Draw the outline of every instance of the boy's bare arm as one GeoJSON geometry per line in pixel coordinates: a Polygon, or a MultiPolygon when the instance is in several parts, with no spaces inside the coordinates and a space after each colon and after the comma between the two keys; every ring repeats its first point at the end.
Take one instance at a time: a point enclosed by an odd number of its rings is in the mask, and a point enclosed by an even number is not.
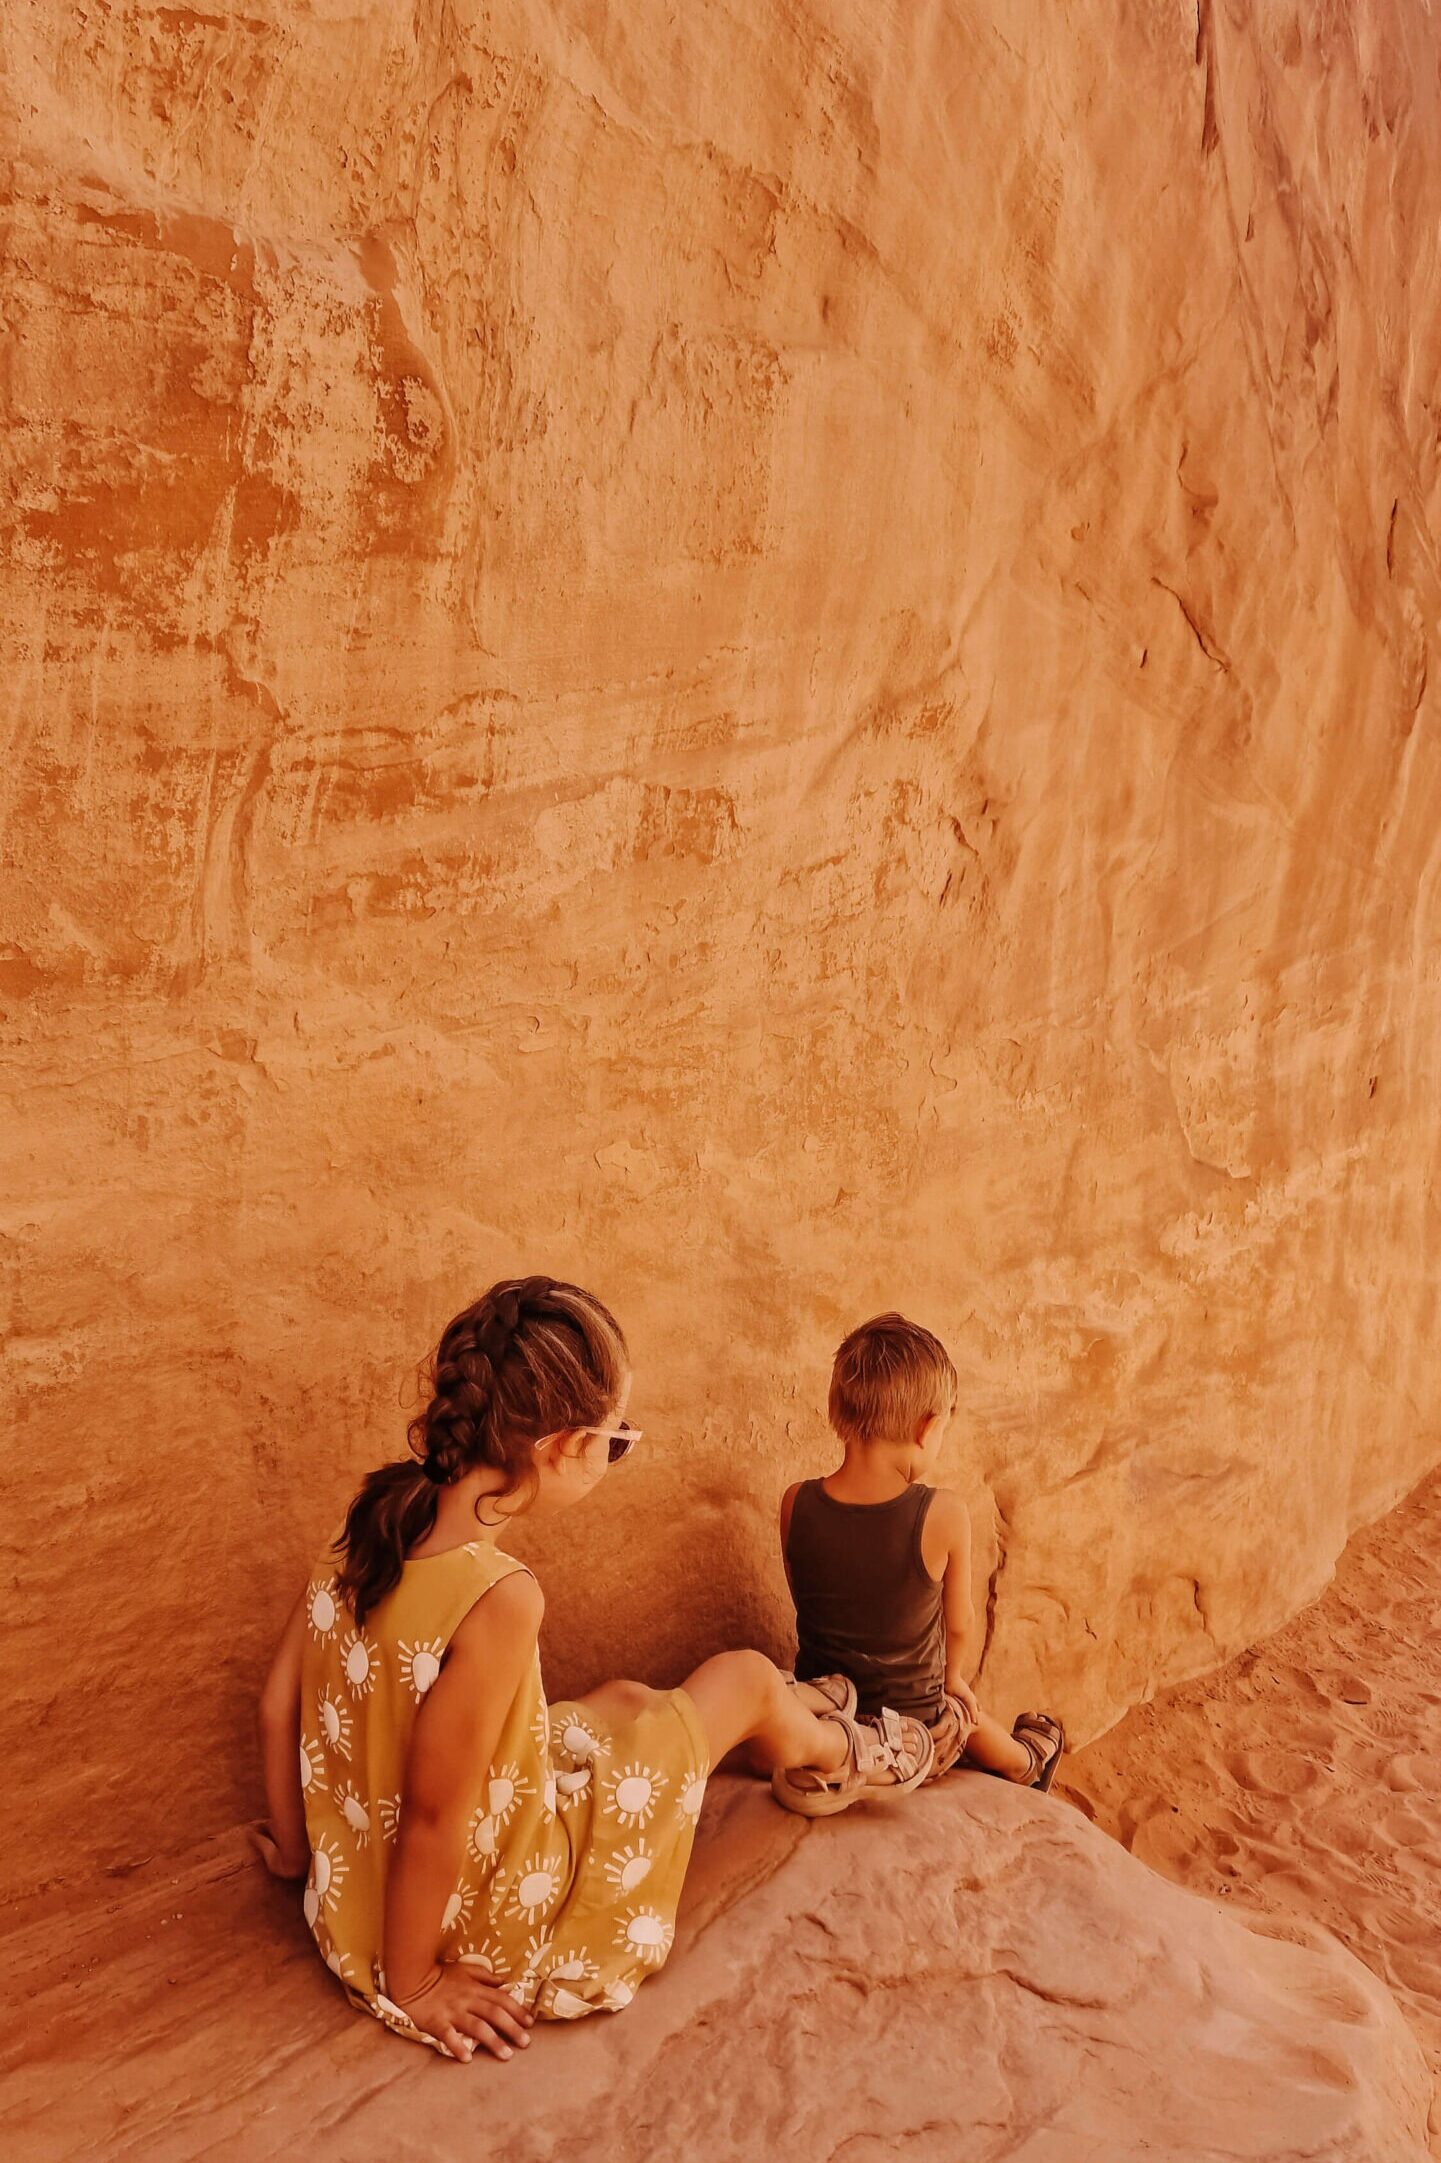
{"type": "Polygon", "coordinates": [[[791,1584],[787,1553],[788,1536],[793,1508],[800,1483],[794,1483],[785,1491],[780,1505],[779,1526],[782,1559],[788,1585],[794,1598],[794,1589],[791,1584]]]}
{"type": "Polygon", "coordinates": [[[944,1559],[943,1610],[946,1632],[946,1690],[963,1701],[973,1719],[978,1712],[968,1677],[973,1665],[972,1644],[976,1620],[972,1590],[970,1514],[961,1496],[952,1491],[939,1490],[929,1515],[925,1531],[933,1532],[944,1559]]]}

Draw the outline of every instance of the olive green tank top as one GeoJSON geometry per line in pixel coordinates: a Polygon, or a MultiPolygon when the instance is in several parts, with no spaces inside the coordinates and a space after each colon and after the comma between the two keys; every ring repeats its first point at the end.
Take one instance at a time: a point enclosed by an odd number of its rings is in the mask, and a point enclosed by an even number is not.
{"type": "Polygon", "coordinates": [[[797,1612],[797,1678],[803,1680],[833,1672],[847,1674],[857,1686],[860,1714],[870,1717],[887,1707],[929,1721],[943,1704],[946,1642],[941,1583],[929,1577],[922,1551],[922,1529],[936,1490],[918,1482],[888,1502],[858,1505],[834,1500],[819,1480],[809,1480],[796,1493],[786,1543],[786,1560],[797,1612]]]}

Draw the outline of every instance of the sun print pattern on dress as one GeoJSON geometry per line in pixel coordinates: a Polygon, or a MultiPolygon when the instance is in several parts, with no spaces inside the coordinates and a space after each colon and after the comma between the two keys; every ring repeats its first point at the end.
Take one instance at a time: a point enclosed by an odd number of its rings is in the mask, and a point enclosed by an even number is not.
{"type": "Polygon", "coordinates": [[[496,1828],[494,1821],[482,1806],[473,1816],[467,1835],[467,1851],[476,1861],[485,1861],[494,1857],[497,1851],[496,1828]]]}
{"type": "Polygon", "coordinates": [[[307,1608],[308,1628],[318,1641],[327,1637],[335,1627],[338,1615],[335,1580],[313,1582],[308,1589],[307,1608]]]}
{"type": "Polygon", "coordinates": [[[386,2018],[410,2034],[420,2034],[409,2014],[386,1995],[382,1989],[377,1989],[375,2001],[377,2008],[386,2018]]]}
{"type": "Polygon", "coordinates": [[[663,1776],[640,1764],[630,1763],[610,1774],[604,1808],[628,1828],[645,1826],[653,1815],[664,1781],[663,1776]]]}
{"type": "Polygon", "coordinates": [[[333,1908],[350,1867],[338,1842],[322,1836],[313,1846],[309,1877],[303,1903],[306,1920],[312,1927],[323,1908],[333,1908]]]}
{"type": "Polygon", "coordinates": [[[376,1670],[376,1648],[363,1631],[350,1630],[345,1637],[342,1647],[343,1664],[346,1681],[354,1698],[361,1699],[367,1696],[374,1685],[376,1670]]]}
{"type": "Polygon", "coordinates": [[[618,1891],[629,1893],[637,1889],[651,1871],[653,1858],[641,1840],[633,1847],[626,1845],[609,1858],[605,1866],[605,1873],[612,1886],[618,1891]]]}
{"type": "Polygon", "coordinates": [[[411,1643],[401,1642],[398,1648],[401,1673],[407,1686],[418,1701],[422,1699],[438,1678],[445,1645],[441,1639],[411,1643]]]}
{"type": "Polygon", "coordinates": [[[528,1998],[534,1993],[543,1965],[548,1961],[552,1948],[550,1935],[543,1928],[532,1933],[526,1945],[519,1968],[516,1972],[514,1988],[519,1995],[528,1998]]]}
{"type": "Polygon", "coordinates": [[[566,1720],[555,1723],[553,1729],[553,1745],[578,1765],[588,1763],[600,1749],[600,1739],[586,1724],[572,1716],[566,1720]]]}
{"type": "Polygon", "coordinates": [[[477,1940],[467,1940],[454,1956],[461,1963],[472,1966],[503,1983],[512,1972],[510,1961],[505,1949],[495,1938],[485,1935],[477,1940]]]}
{"type": "Polygon", "coordinates": [[[488,1813],[498,1830],[505,1827],[521,1806],[535,1791],[519,1766],[512,1761],[495,1766],[487,1783],[487,1799],[488,1813]]]}
{"type": "Polygon", "coordinates": [[[321,1779],[325,1767],[319,1743],[302,1735],[299,1747],[299,1769],[302,1794],[308,1792],[314,1783],[321,1779]]]}
{"type": "Polygon", "coordinates": [[[529,1923],[546,1914],[564,1889],[564,1863],[552,1856],[538,1855],[527,1862],[518,1874],[511,1889],[510,1902],[529,1923]]]}
{"type": "Polygon", "coordinates": [[[659,1965],[669,1953],[674,1927],[652,1908],[641,1908],[622,1920],[618,1934],[618,1943],[636,1957],[649,1963],[659,1965]]]}
{"type": "Polygon", "coordinates": [[[362,1847],[368,1844],[371,1831],[370,1813],[354,1783],[348,1779],[335,1788],[333,1798],[347,1825],[362,1847]]]}
{"type": "Polygon", "coordinates": [[[447,1935],[458,1926],[464,1926],[468,1928],[475,1905],[476,1893],[474,1886],[462,1885],[452,1892],[446,1904],[442,1918],[442,1935],[447,1935]]]}
{"type": "Polygon", "coordinates": [[[332,1947],[325,1957],[325,1964],[337,1977],[346,1982],[353,1982],[355,1978],[355,1963],[351,1955],[341,1955],[332,1947]]]}
{"type": "Polygon", "coordinates": [[[348,1761],[350,1757],[352,1722],[350,1709],[337,1694],[326,1692],[319,1697],[317,1708],[317,1719],[324,1742],[342,1758],[348,1761]]]}

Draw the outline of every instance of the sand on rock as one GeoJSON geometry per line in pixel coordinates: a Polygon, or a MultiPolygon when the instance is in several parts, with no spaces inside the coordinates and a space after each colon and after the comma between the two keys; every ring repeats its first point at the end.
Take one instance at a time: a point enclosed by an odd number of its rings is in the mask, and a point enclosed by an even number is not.
{"type": "Polygon", "coordinates": [[[782,1816],[760,1784],[722,1775],[709,1798],[675,1956],[625,2013],[541,2030],[528,2056],[507,2067],[447,2065],[349,2010],[303,1936],[292,1899],[232,1853],[122,1896],[115,1917],[66,1932],[51,1914],[8,1951],[12,1970],[34,1978],[28,2045],[0,2036],[0,2103],[14,2163],[351,2163],[470,2163],[479,2154],[536,2163],[576,2154],[617,2163],[752,2163],[769,2154],[798,2163],[880,2163],[899,2154],[926,2163],[1421,2163],[1428,2082],[1419,2051],[1383,1985],[1328,1937],[1296,1943],[1158,1878],[1066,1805],[969,1774],[899,1805],[874,1805],[814,1829],[782,1816]]]}
{"type": "MultiPolygon", "coordinates": [[[[1441,2080],[1441,1689],[1436,1657],[1441,1615],[1441,1477],[1432,1477],[1401,1507],[1353,1539],[1326,1594],[1277,1634],[1215,1674],[1137,1710],[1107,1736],[1066,1762],[1063,1790],[1089,1815],[1157,1871],[1234,1906],[1325,1925],[1390,1986],[1441,2080]]],[[[1441,2158],[1440,2094],[1430,2122],[1433,2153],[1441,2158]]]]}

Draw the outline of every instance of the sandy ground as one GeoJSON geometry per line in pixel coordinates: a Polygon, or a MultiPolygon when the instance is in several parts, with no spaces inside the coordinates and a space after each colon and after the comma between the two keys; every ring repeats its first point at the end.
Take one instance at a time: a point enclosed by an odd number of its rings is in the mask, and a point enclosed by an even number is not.
{"type": "MultiPolygon", "coordinates": [[[[1070,1762],[1063,1792],[1150,1866],[1186,1886],[1227,1901],[1320,1921],[1391,1986],[1437,2074],[1441,2074],[1441,1746],[1437,1634],[1441,1627],[1441,1475],[1433,1475],[1404,1505],[1352,1540],[1327,1593],[1274,1636],[1218,1672],[1136,1711],[1070,1762]]],[[[1441,2154],[1441,2106],[1432,2102],[1432,2153],[1441,2154]]]]}

